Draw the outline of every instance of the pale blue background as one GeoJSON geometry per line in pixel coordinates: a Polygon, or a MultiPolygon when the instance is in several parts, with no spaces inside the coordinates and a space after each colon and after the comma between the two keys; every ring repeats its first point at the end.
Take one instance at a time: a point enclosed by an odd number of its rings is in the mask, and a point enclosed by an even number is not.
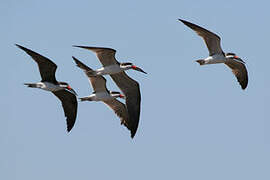
{"type": "MultiPolygon", "coordinates": [[[[270,180],[270,79],[269,39],[270,25],[270,3],[266,1],[184,1],[126,0],[106,1],[102,0],[74,1],[59,1],[1,0],[0,5],[1,60],[0,145],[0,180],[34,180],[63,179],[67,180],[106,179],[121,179],[136,180],[149,179],[162,180],[167,179],[202,180],[255,180],[270,180]],[[111,47],[117,50],[116,58],[121,62],[130,61],[147,71],[147,75],[132,71],[127,72],[130,76],[140,82],[142,97],[140,124],[135,138],[131,139],[128,131],[110,109],[101,103],[91,102],[79,103],[77,121],[71,133],[66,134],[66,123],[60,101],[49,92],[24,87],[23,83],[40,81],[40,77],[37,66],[26,53],[14,46],[16,42],[53,60],[58,65],[57,80],[68,81],[81,97],[89,95],[92,91],[83,72],[75,66],[71,56],[74,55],[92,68],[97,68],[101,66],[95,55],[89,51],[71,47],[74,45],[85,45],[111,47]],[[249,74],[249,84],[246,90],[242,90],[229,68],[222,64],[200,67],[194,60],[206,57],[208,52],[203,40],[190,29],[176,19],[182,18],[202,26],[222,36],[222,46],[225,52],[234,52],[246,61],[249,74]]],[[[107,76],[108,88],[112,90],[119,90],[107,76]]]]}

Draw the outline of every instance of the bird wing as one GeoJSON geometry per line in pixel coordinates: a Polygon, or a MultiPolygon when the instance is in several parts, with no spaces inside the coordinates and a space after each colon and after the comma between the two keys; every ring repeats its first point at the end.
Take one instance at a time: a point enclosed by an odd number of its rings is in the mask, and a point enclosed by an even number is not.
{"type": "Polygon", "coordinates": [[[110,100],[102,101],[111,108],[120,119],[121,120],[121,124],[124,124],[130,131],[130,127],[129,122],[130,124],[128,117],[128,112],[125,104],[124,104],[116,99],[112,99],[114,100],[110,100]]]}
{"type": "Polygon", "coordinates": [[[73,127],[75,123],[77,112],[77,101],[76,96],[72,93],[66,90],[60,90],[58,91],[53,91],[52,93],[59,98],[62,103],[62,107],[63,107],[67,123],[67,131],[69,132],[73,127]]]}
{"type": "Polygon", "coordinates": [[[102,76],[93,76],[93,70],[89,67],[84,64],[76,58],[74,57],[72,57],[79,68],[81,68],[85,73],[89,79],[90,82],[92,86],[94,91],[96,92],[101,91],[108,91],[106,87],[106,79],[102,76]]]}
{"type": "Polygon", "coordinates": [[[215,54],[224,54],[220,44],[221,38],[217,35],[214,33],[213,33],[206,29],[194,24],[184,20],[179,19],[179,21],[183,22],[184,24],[194,30],[197,34],[203,38],[206,44],[209,51],[209,55],[211,56],[215,54]]]}
{"type": "Polygon", "coordinates": [[[29,55],[31,56],[34,61],[38,64],[39,69],[42,80],[42,82],[46,81],[51,82],[56,84],[57,82],[55,77],[55,73],[57,68],[57,65],[53,62],[47,58],[31,50],[17,44],[15,45],[24,51],[29,55]]]}
{"type": "Polygon", "coordinates": [[[131,132],[131,137],[133,138],[135,135],[138,127],[140,114],[140,108],[141,96],[140,92],[139,83],[132,79],[124,72],[121,72],[116,74],[110,75],[114,81],[121,90],[125,95],[126,99],[126,104],[129,116],[129,128],[131,132]]]}
{"type": "Polygon", "coordinates": [[[247,87],[248,83],[248,73],[246,68],[244,62],[236,61],[238,60],[229,59],[225,61],[225,63],[230,69],[231,67],[231,69],[233,73],[236,77],[243,90],[247,87]]]}
{"type": "Polygon", "coordinates": [[[110,48],[98,47],[81,46],[75,46],[73,47],[78,47],[90,50],[96,53],[96,54],[98,58],[102,64],[103,66],[107,66],[116,64],[120,64],[119,63],[115,58],[115,56],[116,50],[110,48]]]}

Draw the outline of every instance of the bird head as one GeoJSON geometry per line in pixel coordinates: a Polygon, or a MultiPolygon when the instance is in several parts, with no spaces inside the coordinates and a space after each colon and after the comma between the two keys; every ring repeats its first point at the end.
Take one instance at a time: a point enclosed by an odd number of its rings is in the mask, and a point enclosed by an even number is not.
{"type": "Polygon", "coordinates": [[[121,62],[120,67],[127,70],[128,69],[132,69],[143,73],[148,74],[140,68],[136,66],[132,63],[126,62],[128,63],[122,63],[121,62]]]}
{"type": "Polygon", "coordinates": [[[62,87],[62,88],[67,90],[77,96],[77,94],[74,89],[72,89],[70,85],[68,83],[64,82],[59,82],[60,87],[62,87]]]}
{"type": "Polygon", "coordinates": [[[225,55],[227,59],[231,59],[242,62],[242,63],[246,63],[234,53],[226,53],[225,55]]]}
{"type": "Polygon", "coordinates": [[[115,97],[116,98],[120,98],[125,99],[125,96],[119,92],[114,91],[110,91],[111,96],[115,97]]]}

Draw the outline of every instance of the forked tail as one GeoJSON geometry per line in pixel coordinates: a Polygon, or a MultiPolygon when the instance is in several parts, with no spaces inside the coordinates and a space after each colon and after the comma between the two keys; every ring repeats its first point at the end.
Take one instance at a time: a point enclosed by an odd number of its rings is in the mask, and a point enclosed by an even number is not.
{"type": "Polygon", "coordinates": [[[205,64],[205,60],[204,59],[200,59],[195,61],[201,65],[204,65],[205,64]]]}
{"type": "Polygon", "coordinates": [[[26,87],[37,88],[38,87],[37,84],[33,83],[24,83],[24,85],[28,86],[26,87]]]}

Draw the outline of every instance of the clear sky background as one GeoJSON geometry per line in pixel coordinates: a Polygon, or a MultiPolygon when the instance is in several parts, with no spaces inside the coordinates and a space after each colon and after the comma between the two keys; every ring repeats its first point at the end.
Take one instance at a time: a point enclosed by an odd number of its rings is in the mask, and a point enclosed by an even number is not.
{"type": "MultiPolygon", "coordinates": [[[[269,62],[270,3],[266,1],[185,1],[175,0],[169,1],[121,0],[111,1],[97,0],[59,1],[1,0],[0,4],[1,36],[1,96],[0,109],[1,113],[0,140],[0,179],[11,180],[34,180],[63,179],[67,180],[106,179],[127,179],[131,180],[148,179],[162,180],[166,179],[205,180],[255,180],[270,180],[270,79],[269,62]],[[76,124],[70,133],[66,133],[66,124],[61,103],[53,94],[45,91],[25,87],[23,83],[41,81],[36,63],[25,53],[14,45],[16,43],[31,49],[53,60],[58,66],[56,76],[58,80],[68,82],[77,92],[79,97],[91,94],[92,90],[84,73],[77,67],[70,56],[75,56],[90,67],[95,69],[102,66],[93,52],[73,47],[71,45],[84,45],[110,47],[117,50],[116,58],[121,62],[132,62],[146,71],[148,75],[130,70],[128,74],[140,83],[142,96],[140,124],[135,138],[131,140],[129,131],[125,127],[120,125],[120,121],[114,113],[101,102],[79,102],[76,124]],[[243,91],[229,68],[222,64],[205,66],[200,67],[194,60],[207,57],[208,52],[203,40],[190,29],[176,19],[184,19],[204,27],[221,36],[223,51],[234,52],[246,62],[249,75],[249,83],[247,89],[243,91]]],[[[110,78],[106,76],[108,89],[119,91],[110,78]]]]}

